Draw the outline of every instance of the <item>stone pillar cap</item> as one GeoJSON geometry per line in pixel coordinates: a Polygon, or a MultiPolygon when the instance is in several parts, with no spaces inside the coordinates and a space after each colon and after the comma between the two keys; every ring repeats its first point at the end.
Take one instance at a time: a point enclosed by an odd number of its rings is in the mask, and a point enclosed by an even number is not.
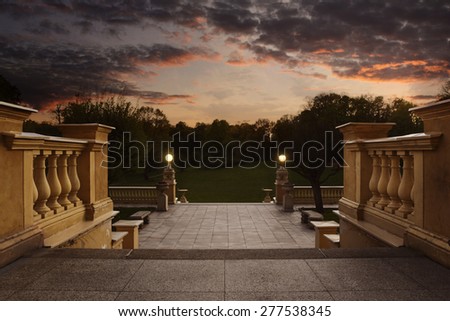
{"type": "Polygon", "coordinates": [[[391,122],[385,123],[356,122],[350,122],[336,127],[344,136],[344,140],[369,139],[373,139],[377,138],[386,137],[389,131],[396,123],[391,122]]]}
{"type": "Polygon", "coordinates": [[[449,99],[441,101],[437,102],[436,102],[422,106],[410,108],[409,111],[412,112],[424,120],[432,119],[435,118],[446,117],[450,116],[450,99],[449,99]]]}

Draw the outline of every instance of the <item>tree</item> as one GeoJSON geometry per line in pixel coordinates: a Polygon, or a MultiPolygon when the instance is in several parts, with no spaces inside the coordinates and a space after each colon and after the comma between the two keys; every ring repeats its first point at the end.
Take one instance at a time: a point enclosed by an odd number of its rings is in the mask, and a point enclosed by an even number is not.
{"type": "Polygon", "coordinates": [[[293,148],[287,151],[287,155],[293,165],[292,169],[304,177],[310,182],[314,195],[316,210],[323,213],[323,204],[320,187],[329,177],[339,171],[343,161],[341,148],[342,144],[342,135],[335,127],[348,122],[378,122],[395,121],[399,124],[395,129],[394,134],[405,134],[420,130],[420,121],[411,117],[408,111],[414,105],[402,99],[395,99],[391,104],[386,104],[381,96],[376,97],[368,96],[351,97],[333,93],[317,95],[308,101],[304,110],[296,116],[284,116],[275,124],[273,132],[278,141],[293,141],[293,148]]]}
{"type": "Polygon", "coordinates": [[[149,107],[137,107],[120,97],[118,98],[110,98],[103,101],[93,101],[89,99],[81,101],[77,100],[60,107],[56,110],[56,116],[64,123],[100,123],[115,127],[109,135],[109,150],[115,154],[119,153],[121,157],[116,160],[114,164],[110,164],[109,175],[110,181],[113,182],[130,172],[135,172],[139,168],[145,168],[144,174],[147,178],[152,165],[155,165],[158,156],[162,162],[161,152],[159,148],[161,140],[168,140],[170,125],[166,117],[162,111],[149,107]],[[152,141],[154,145],[146,143],[152,141]]]}
{"type": "Polygon", "coordinates": [[[450,99],[450,79],[443,84],[440,91],[437,96],[438,97],[438,101],[442,101],[448,99],[450,99]]]}
{"type": "Polygon", "coordinates": [[[61,136],[61,133],[56,126],[48,122],[45,122],[39,123],[29,119],[28,119],[24,121],[23,126],[23,131],[25,132],[29,132],[38,133],[43,135],[54,136],[61,136]]]}
{"type": "Polygon", "coordinates": [[[386,109],[388,114],[387,121],[391,122],[395,122],[396,124],[389,133],[389,136],[397,136],[409,134],[423,131],[423,124],[422,120],[413,114],[409,113],[409,109],[416,106],[414,104],[401,98],[396,98],[390,103],[386,104],[386,109]]]}
{"type": "Polygon", "coordinates": [[[4,77],[0,75],[0,101],[3,101],[15,104],[17,104],[21,102],[20,98],[21,94],[18,88],[9,83],[4,77]]]}

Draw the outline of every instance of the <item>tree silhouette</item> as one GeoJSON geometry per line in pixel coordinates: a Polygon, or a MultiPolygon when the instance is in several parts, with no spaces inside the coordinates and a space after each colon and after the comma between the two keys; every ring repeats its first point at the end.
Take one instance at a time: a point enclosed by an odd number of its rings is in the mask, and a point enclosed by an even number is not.
{"type": "Polygon", "coordinates": [[[20,98],[21,94],[18,88],[8,82],[4,77],[0,75],[0,101],[3,101],[11,103],[17,104],[21,102],[20,98]]]}
{"type": "Polygon", "coordinates": [[[443,84],[440,91],[437,96],[438,97],[438,101],[442,101],[448,99],[450,99],[450,79],[443,84]]]}

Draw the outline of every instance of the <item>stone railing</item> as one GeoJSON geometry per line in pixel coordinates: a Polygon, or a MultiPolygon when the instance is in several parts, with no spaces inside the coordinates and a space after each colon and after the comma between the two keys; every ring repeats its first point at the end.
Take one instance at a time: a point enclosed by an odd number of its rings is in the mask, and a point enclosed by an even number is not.
{"type": "MultiPolygon", "coordinates": [[[[294,204],[314,205],[314,198],[313,191],[311,186],[294,186],[293,194],[294,200],[294,204]]],[[[323,203],[325,205],[337,205],[339,200],[343,194],[343,186],[321,186],[321,191],[323,203]]]]}
{"type": "Polygon", "coordinates": [[[116,207],[125,207],[129,206],[138,207],[144,207],[150,205],[156,205],[158,200],[158,191],[156,186],[109,186],[109,196],[113,201],[116,207]]]}
{"type": "Polygon", "coordinates": [[[64,137],[55,137],[22,132],[23,121],[35,110],[15,105],[0,102],[0,158],[2,162],[0,177],[2,188],[0,195],[0,221],[0,266],[20,256],[26,251],[43,246],[48,247],[92,247],[109,248],[111,244],[111,220],[114,215],[112,201],[108,196],[107,167],[102,164],[107,158],[107,136],[112,127],[96,124],[70,124],[58,126],[64,137]]]}
{"type": "Polygon", "coordinates": [[[346,164],[344,168],[344,194],[339,203],[339,214],[341,218],[340,239],[341,247],[387,246],[409,246],[420,250],[434,259],[450,267],[450,217],[447,212],[450,205],[450,169],[448,165],[450,160],[450,143],[446,137],[450,135],[450,100],[410,110],[423,119],[425,132],[416,134],[387,138],[386,134],[394,124],[349,123],[338,127],[345,137],[344,157],[346,164]]]}

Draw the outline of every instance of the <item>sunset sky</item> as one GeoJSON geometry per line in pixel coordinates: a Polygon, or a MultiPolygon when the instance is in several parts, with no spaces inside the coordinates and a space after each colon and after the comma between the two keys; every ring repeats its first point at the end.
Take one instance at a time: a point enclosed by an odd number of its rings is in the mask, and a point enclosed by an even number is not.
{"type": "Polygon", "coordinates": [[[422,104],[432,100],[450,74],[450,2],[446,0],[400,0],[396,1],[344,0],[315,1],[311,0],[273,0],[191,1],[179,0],[123,1],[52,0],[44,1],[0,1],[0,74],[21,90],[23,102],[45,111],[80,94],[87,96],[96,92],[121,95],[141,105],[149,104],[162,109],[173,124],[181,120],[193,125],[197,122],[209,122],[216,118],[228,120],[232,123],[267,118],[275,120],[286,114],[294,114],[301,110],[308,98],[323,92],[333,92],[351,95],[372,94],[388,98],[401,97],[422,104]]]}

